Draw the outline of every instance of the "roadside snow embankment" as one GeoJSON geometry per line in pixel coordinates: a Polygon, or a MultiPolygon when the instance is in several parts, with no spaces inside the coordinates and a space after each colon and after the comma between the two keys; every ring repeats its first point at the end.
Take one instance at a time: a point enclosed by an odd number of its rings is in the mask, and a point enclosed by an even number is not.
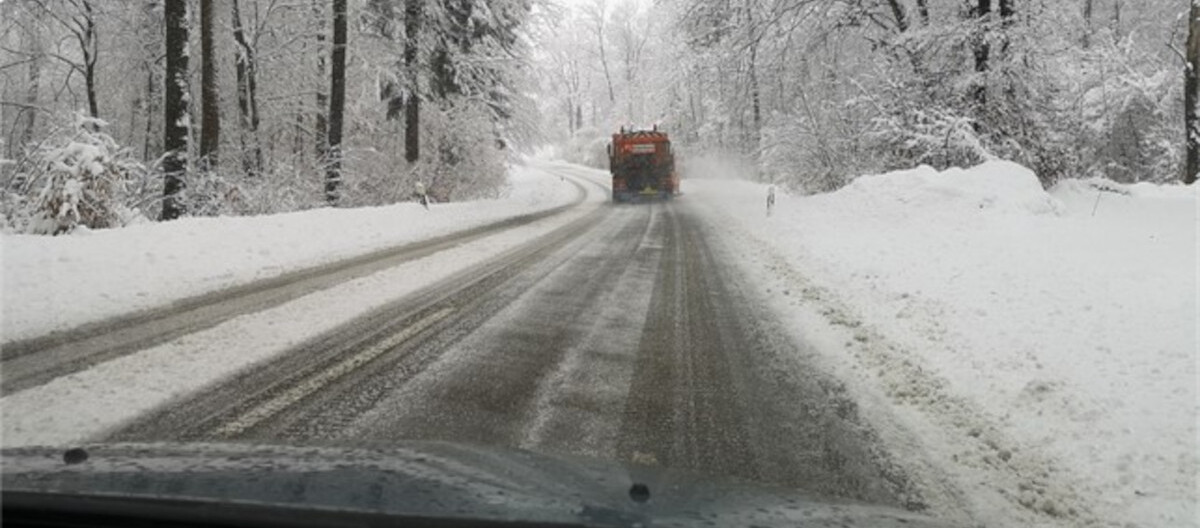
{"type": "Polygon", "coordinates": [[[510,171],[511,189],[502,199],[432,205],[428,211],[415,202],[372,208],[345,209],[325,208],[286,214],[252,217],[194,218],[61,236],[0,235],[0,267],[2,271],[2,304],[0,308],[0,342],[26,339],[120,315],[166,305],[177,300],[277,276],[287,272],[328,263],[378,250],[426,239],[568,204],[580,196],[576,186],[533,165],[520,165],[510,171]]]}
{"type": "MultiPolygon", "coordinates": [[[[595,211],[609,196],[596,185],[594,172],[567,176],[584,183],[585,205],[460,244],[261,310],[228,319],[217,325],[53,380],[0,398],[0,435],[4,447],[31,446],[68,446],[95,440],[140,415],[289,351],[400,299],[437,285],[460,271],[486,262],[595,211]]],[[[381,217],[380,223],[461,228],[468,220],[482,222],[483,210],[502,218],[573,201],[579,193],[557,167],[539,162],[537,166],[559,173],[552,175],[535,168],[514,180],[515,190],[507,200],[434,206],[430,212],[405,206],[362,211],[365,216],[393,211],[393,215],[381,217]],[[428,214],[447,219],[421,225],[416,219],[428,214]]],[[[362,228],[354,223],[364,219],[353,211],[319,211],[312,214],[340,213],[339,228],[348,231],[362,228]]],[[[90,296],[106,284],[86,285],[90,296]]],[[[50,284],[44,287],[65,296],[60,285],[50,284]]],[[[210,223],[221,233],[227,233],[220,220],[210,223]]],[[[263,217],[256,220],[270,226],[275,217],[263,217]]],[[[413,239],[432,235],[427,232],[413,231],[413,239]]],[[[290,243],[303,243],[289,229],[290,243]]],[[[202,256],[212,262],[220,261],[220,256],[202,256]]],[[[11,298],[4,296],[5,309],[9,311],[11,298]]],[[[305,243],[322,248],[316,239],[305,243]]],[[[198,238],[208,242],[216,233],[198,238]]]]}
{"type": "Polygon", "coordinates": [[[1046,193],[1028,168],[996,161],[972,169],[938,172],[928,167],[859,179],[838,192],[808,197],[780,195],[773,216],[765,215],[766,187],[741,181],[688,180],[687,190],[732,225],[730,241],[744,249],[753,272],[773,294],[772,303],[791,320],[803,324],[806,314],[818,314],[827,330],[800,328],[839,372],[920,438],[921,453],[957,484],[965,498],[953,499],[979,519],[997,525],[1082,525],[1095,521],[1120,526],[1197,526],[1197,453],[1197,197],[1196,188],[1070,181],[1046,193]]]}

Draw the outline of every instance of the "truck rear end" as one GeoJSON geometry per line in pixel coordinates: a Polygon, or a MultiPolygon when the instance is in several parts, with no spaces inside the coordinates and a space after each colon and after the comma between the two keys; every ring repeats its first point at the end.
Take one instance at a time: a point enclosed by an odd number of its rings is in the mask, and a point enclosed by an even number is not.
{"type": "Polygon", "coordinates": [[[653,130],[627,130],[623,128],[613,136],[608,150],[612,177],[612,198],[614,202],[633,202],[648,199],[670,200],[678,191],[678,177],[675,171],[674,156],[667,133],[658,131],[656,126],[653,130]]]}

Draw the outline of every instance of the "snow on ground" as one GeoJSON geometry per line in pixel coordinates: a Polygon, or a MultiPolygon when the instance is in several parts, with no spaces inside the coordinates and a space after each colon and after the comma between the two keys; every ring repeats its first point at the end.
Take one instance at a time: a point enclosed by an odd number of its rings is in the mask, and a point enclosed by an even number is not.
{"type": "Polygon", "coordinates": [[[414,202],[374,208],[341,209],[325,208],[286,214],[252,217],[191,218],[55,237],[0,234],[0,342],[25,339],[132,312],[162,306],[176,300],[277,276],[286,272],[327,263],[389,247],[409,243],[563,205],[578,198],[578,187],[544,170],[544,164],[515,165],[510,172],[511,188],[502,199],[432,205],[428,211],[414,202]]]}
{"type": "MultiPolygon", "coordinates": [[[[597,185],[584,184],[587,194],[585,206],[461,245],[320,291],[260,312],[236,317],[216,326],[155,347],[124,356],[0,399],[2,447],[38,445],[65,446],[93,439],[139,415],[284,352],[386,304],[536,238],[589,213],[607,200],[607,193],[597,185]]],[[[525,190],[520,193],[543,192],[545,197],[531,202],[541,207],[552,199],[560,201],[575,196],[574,185],[570,193],[525,190]]],[[[550,177],[539,171],[526,172],[530,179],[550,177]]],[[[538,182],[526,182],[517,184],[541,186],[538,182]]],[[[554,175],[552,181],[560,184],[560,176],[554,175]]],[[[344,230],[353,226],[342,224],[344,230]]]]}
{"type": "Polygon", "coordinates": [[[687,180],[685,198],[706,205],[731,244],[746,254],[745,263],[800,338],[816,345],[825,361],[859,391],[868,413],[900,424],[892,436],[916,435],[916,441],[897,440],[896,451],[909,458],[918,478],[924,466],[951,484],[931,506],[933,512],[958,510],[994,526],[1197,526],[1197,442],[1197,189],[1147,184],[1124,186],[1103,181],[1068,182],[1046,193],[1027,168],[995,161],[973,169],[938,172],[929,167],[860,179],[838,192],[807,197],[780,194],[773,216],[765,215],[766,186],[741,181],[687,180]]]}

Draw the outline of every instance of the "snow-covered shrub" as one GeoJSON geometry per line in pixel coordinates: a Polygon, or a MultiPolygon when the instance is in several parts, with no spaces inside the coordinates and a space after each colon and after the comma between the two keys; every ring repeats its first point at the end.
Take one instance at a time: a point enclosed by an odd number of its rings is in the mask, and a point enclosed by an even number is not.
{"type": "Polygon", "coordinates": [[[189,171],[186,185],[179,195],[179,200],[184,205],[187,216],[219,216],[233,214],[237,211],[242,200],[242,194],[240,182],[232,179],[217,171],[197,171],[189,171]]]}
{"type": "Polygon", "coordinates": [[[4,229],[23,233],[54,234],[69,232],[79,226],[95,229],[124,225],[140,215],[134,208],[140,202],[138,192],[149,176],[144,165],[102,130],[108,125],[101,120],[76,114],[67,125],[60,126],[3,171],[3,203],[4,229]]]}
{"type": "Polygon", "coordinates": [[[501,144],[491,119],[485,110],[463,98],[453,98],[438,105],[423,122],[428,154],[417,169],[416,176],[425,183],[429,196],[437,202],[459,201],[497,197],[506,184],[506,152],[501,144]]]}
{"type": "MultiPolygon", "coordinates": [[[[835,89],[832,85],[822,85],[803,98],[799,96],[788,111],[776,111],[769,114],[764,123],[758,147],[758,179],[781,184],[803,193],[815,193],[832,191],[848,183],[853,176],[894,167],[887,155],[864,155],[864,151],[882,150],[871,135],[872,120],[881,117],[878,104],[853,98],[841,104],[826,100],[835,89]]],[[[902,167],[912,166],[909,162],[902,167]]]]}
{"type": "Polygon", "coordinates": [[[611,140],[610,134],[594,127],[585,127],[576,131],[561,149],[563,160],[600,169],[609,169],[609,164],[607,148],[611,140]]]}
{"type": "Polygon", "coordinates": [[[835,146],[841,143],[835,139],[836,135],[811,123],[809,119],[796,114],[775,113],[769,118],[762,131],[759,167],[742,172],[743,176],[756,174],[760,180],[781,184],[805,192],[824,192],[836,189],[845,183],[844,178],[852,170],[843,163],[844,153],[835,146]]]}
{"type": "MultiPolygon", "coordinates": [[[[1121,182],[1155,181],[1159,182],[1174,178],[1181,173],[1184,151],[1179,136],[1177,119],[1182,113],[1182,92],[1176,78],[1161,70],[1147,76],[1138,71],[1132,63],[1108,75],[1095,74],[1089,81],[1093,84],[1082,95],[1082,113],[1085,124],[1083,134],[1088,173],[1121,182]]],[[[1125,62],[1127,58],[1119,57],[1118,62],[1125,62]]],[[[1104,54],[1112,57],[1116,52],[1104,54]]]]}
{"type": "MultiPolygon", "coordinates": [[[[343,181],[341,206],[377,206],[412,200],[416,187],[416,172],[403,158],[403,146],[391,153],[372,148],[352,149],[346,152],[345,169],[343,173],[343,181]]],[[[422,144],[423,149],[429,146],[422,144]]]]}
{"type": "Polygon", "coordinates": [[[861,95],[848,103],[870,115],[869,152],[884,161],[884,169],[898,169],[924,163],[940,169],[970,166],[995,158],[1011,160],[1033,169],[1046,187],[1062,177],[1079,177],[1077,139],[1081,126],[1077,113],[1060,101],[1068,100],[1072,81],[1060,74],[1061,65],[1046,58],[1039,45],[1054,33],[1048,22],[1037,22],[1031,13],[1023,13],[1022,23],[1007,24],[991,18],[976,22],[923,29],[889,43],[886,48],[897,52],[872,81],[875,85],[859,89],[861,95]],[[990,41],[993,51],[986,71],[976,71],[974,47],[981,38],[990,41]]]}
{"type": "Polygon", "coordinates": [[[891,168],[925,164],[939,169],[972,166],[994,157],[983,144],[974,127],[974,120],[951,109],[931,106],[927,108],[910,108],[874,119],[868,136],[873,142],[873,146],[891,168]]]}
{"type": "Polygon", "coordinates": [[[325,205],[322,180],[315,170],[303,171],[289,165],[277,164],[267,171],[251,177],[243,177],[224,195],[230,199],[227,212],[236,215],[250,215],[273,214],[309,209],[325,205]]]}
{"type": "Polygon", "coordinates": [[[347,148],[345,155],[341,206],[362,206],[381,205],[413,200],[417,180],[423,183],[430,198],[436,203],[498,197],[506,185],[508,146],[500,144],[498,130],[492,119],[482,106],[465,98],[454,98],[422,106],[420,158],[415,165],[408,164],[403,156],[402,130],[380,132],[397,136],[398,144],[394,151],[369,148],[347,148]]]}

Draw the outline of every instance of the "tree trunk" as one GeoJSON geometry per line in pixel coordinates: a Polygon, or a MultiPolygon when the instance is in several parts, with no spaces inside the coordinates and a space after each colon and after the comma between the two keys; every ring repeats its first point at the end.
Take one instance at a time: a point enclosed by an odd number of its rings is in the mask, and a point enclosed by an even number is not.
{"type": "Polygon", "coordinates": [[[988,31],[982,27],[991,11],[991,0],[977,0],[977,5],[974,13],[981,26],[978,31],[974,50],[975,70],[979,75],[973,94],[974,100],[980,109],[986,106],[987,98],[987,88],[986,73],[989,69],[990,43],[988,39],[988,31]]]}
{"type": "Polygon", "coordinates": [[[188,72],[188,54],[186,49],[188,40],[187,0],[166,0],[164,4],[166,65],[164,111],[164,156],[163,160],[164,182],[164,195],[161,214],[161,220],[170,220],[180,217],[185,211],[185,207],[178,199],[185,186],[189,129],[188,122],[188,101],[185,96],[188,72]]]}
{"type": "Polygon", "coordinates": [[[998,0],[999,13],[1003,24],[1010,24],[1015,15],[1015,9],[1014,4],[1015,0],[998,0]]]}
{"type": "Polygon", "coordinates": [[[604,30],[606,14],[606,3],[602,0],[597,5],[597,18],[595,32],[597,38],[598,50],[603,72],[605,77],[607,89],[611,104],[615,104],[615,95],[606,56],[604,34],[604,30]]]}
{"type": "Polygon", "coordinates": [[[231,0],[231,16],[234,40],[238,47],[235,53],[235,74],[237,90],[238,116],[240,144],[243,152],[242,161],[243,170],[248,175],[252,174],[252,159],[248,154],[249,150],[248,133],[250,126],[249,106],[247,80],[247,47],[240,12],[240,0],[231,0]]]}
{"type": "Polygon", "coordinates": [[[692,134],[693,141],[697,141],[698,137],[697,133],[699,129],[699,118],[695,98],[695,92],[690,85],[687,90],[688,107],[690,120],[688,128],[692,134]]]}
{"type": "Polygon", "coordinates": [[[1094,10],[1094,0],[1084,0],[1082,15],[1084,27],[1081,42],[1082,49],[1090,49],[1092,33],[1092,22],[1094,10]]]}
{"type": "Polygon", "coordinates": [[[1190,9],[1189,28],[1186,53],[1187,57],[1187,64],[1185,68],[1185,123],[1187,154],[1184,180],[1185,184],[1193,184],[1197,178],[1197,174],[1200,170],[1200,115],[1200,111],[1197,107],[1200,102],[1200,57],[1200,0],[1192,0],[1190,9]]]}
{"type": "Polygon", "coordinates": [[[156,146],[153,142],[154,135],[153,133],[154,117],[158,106],[154,103],[159,100],[159,95],[156,88],[157,84],[157,78],[154,72],[154,65],[148,62],[145,64],[146,72],[146,96],[143,102],[144,106],[145,124],[143,151],[143,161],[150,162],[156,151],[156,146]]]}
{"type": "Polygon", "coordinates": [[[262,150],[257,137],[258,118],[255,99],[256,81],[254,48],[247,39],[240,11],[240,0],[232,0],[231,4],[234,41],[239,48],[235,56],[235,67],[237,86],[240,134],[240,141],[242,149],[242,170],[249,176],[261,174],[262,168],[262,150]]]}
{"type": "Polygon", "coordinates": [[[164,137],[155,130],[161,130],[158,116],[164,102],[161,91],[163,87],[161,78],[159,59],[162,53],[163,22],[154,3],[146,2],[141,6],[138,27],[138,37],[142,47],[141,67],[145,77],[144,95],[141,110],[145,120],[143,131],[142,158],[149,165],[164,151],[160,142],[164,137]]]}
{"type": "Polygon", "coordinates": [[[261,174],[265,169],[264,155],[261,137],[258,133],[260,129],[261,117],[257,103],[257,64],[256,53],[252,52],[247,59],[247,97],[249,104],[250,126],[249,130],[253,148],[253,166],[256,174],[261,174]]]}
{"type": "Polygon", "coordinates": [[[1009,33],[1015,20],[1016,13],[1014,5],[1015,0],[998,0],[1002,34],[1001,37],[1002,43],[1001,56],[1006,55],[1010,44],[1010,37],[1009,33]]]}
{"type": "Polygon", "coordinates": [[[214,27],[215,9],[213,0],[200,0],[202,66],[201,64],[202,106],[202,115],[199,169],[205,172],[216,170],[218,166],[220,133],[219,91],[214,43],[214,27]]]}
{"type": "MultiPolygon", "coordinates": [[[[298,100],[294,107],[294,120],[292,128],[291,157],[296,166],[302,167],[307,165],[310,144],[309,127],[307,123],[309,110],[303,101],[304,95],[302,90],[298,90],[298,100]]],[[[309,56],[309,50],[307,44],[302,48],[301,56],[309,56]]]]}
{"type": "Polygon", "coordinates": [[[576,129],[574,113],[574,103],[568,98],[566,105],[568,121],[568,132],[570,136],[573,136],[576,129]]]}
{"type": "Polygon", "coordinates": [[[83,61],[85,82],[90,115],[94,118],[99,118],[97,94],[95,75],[98,51],[98,40],[94,20],[94,16],[90,2],[84,1],[80,3],[84,9],[84,19],[82,23],[82,36],[80,40],[80,44],[83,61]]]}
{"type": "Polygon", "coordinates": [[[757,159],[760,148],[762,126],[761,109],[761,100],[760,89],[757,72],[757,52],[758,44],[755,40],[751,45],[750,50],[749,76],[753,123],[752,139],[754,152],[757,159]]]}
{"type": "MultiPolygon", "coordinates": [[[[315,95],[316,107],[314,119],[316,134],[315,150],[317,165],[323,167],[327,163],[328,151],[328,127],[327,116],[325,112],[328,104],[328,94],[323,88],[323,83],[318,82],[315,95]]],[[[314,19],[319,22],[315,36],[317,51],[317,58],[316,65],[318,74],[317,79],[326,79],[326,37],[323,14],[319,4],[319,0],[314,0],[312,7],[314,19]]]]}
{"type": "MultiPolygon", "coordinates": [[[[999,38],[1001,43],[999,55],[1002,60],[1008,60],[1009,52],[1011,41],[1011,28],[1015,21],[1016,15],[1014,4],[1016,0],[998,0],[1001,29],[999,38]]],[[[1004,79],[1004,93],[1010,102],[1015,98],[1015,86],[1011,79],[1004,79]]]]}
{"type": "Polygon", "coordinates": [[[899,4],[899,0],[887,0],[891,9],[898,30],[903,33],[908,30],[908,23],[906,14],[903,5],[899,4]]]}
{"type": "Polygon", "coordinates": [[[331,72],[330,101],[328,132],[329,158],[327,166],[325,190],[326,200],[331,204],[335,204],[339,197],[338,188],[341,182],[342,150],[342,135],[345,95],[345,72],[347,37],[347,0],[333,0],[333,39],[331,72]]]}
{"type": "Polygon", "coordinates": [[[419,109],[421,96],[419,96],[418,57],[422,10],[422,0],[405,0],[405,36],[404,61],[408,77],[408,95],[405,107],[405,158],[408,163],[415,163],[419,158],[419,109]]]}
{"type": "MultiPolygon", "coordinates": [[[[35,24],[29,24],[31,60],[29,61],[25,102],[28,106],[16,114],[23,117],[24,121],[18,145],[24,146],[34,140],[36,129],[37,108],[39,103],[41,71],[41,53],[40,32],[35,24]]],[[[10,151],[10,157],[16,157],[11,154],[16,145],[9,145],[10,151]]]]}
{"type": "Polygon", "coordinates": [[[1114,42],[1119,43],[1121,39],[1121,16],[1122,4],[1121,0],[1113,0],[1112,31],[1114,42]]]}

